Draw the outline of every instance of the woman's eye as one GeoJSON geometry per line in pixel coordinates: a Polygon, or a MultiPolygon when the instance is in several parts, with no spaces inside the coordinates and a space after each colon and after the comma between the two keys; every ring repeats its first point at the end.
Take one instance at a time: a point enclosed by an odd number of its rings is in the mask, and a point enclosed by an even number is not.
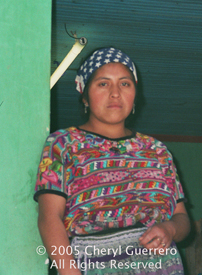
{"type": "Polygon", "coordinates": [[[126,86],[130,86],[130,84],[126,82],[122,82],[121,85],[125,87],[126,86]]]}
{"type": "Polygon", "coordinates": [[[98,86],[104,87],[108,84],[104,82],[102,82],[98,84],[100,85],[98,86]]]}

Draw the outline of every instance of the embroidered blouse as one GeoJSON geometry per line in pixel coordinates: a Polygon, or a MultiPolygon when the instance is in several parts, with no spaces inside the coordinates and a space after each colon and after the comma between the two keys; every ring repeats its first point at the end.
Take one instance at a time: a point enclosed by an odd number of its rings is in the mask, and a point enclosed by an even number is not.
{"type": "Polygon", "coordinates": [[[138,221],[148,227],[171,218],[175,209],[177,202],[183,200],[184,196],[182,188],[178,178],[171,154],[163,143],[149,136],[137,132],[133,136],[116,139],[112,139],[79,129],[75,127],[70,128],[52,133],[46,140],[39,166],[34,198],[36,202],[39,195],[45,193],[51,193],[60,195],[66,198],[66,207],[64,219],[64,224],[69,236],[89,234],[102,231],[111,228],[125,228],[129,226],[134,226],[138,221]]]}

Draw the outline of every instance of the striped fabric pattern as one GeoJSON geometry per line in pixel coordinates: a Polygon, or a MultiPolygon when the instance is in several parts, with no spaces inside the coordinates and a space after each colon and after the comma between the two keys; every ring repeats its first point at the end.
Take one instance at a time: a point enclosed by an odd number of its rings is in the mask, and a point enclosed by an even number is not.
{"type": "Polygon", "coordinates": [[[93,133],[87,132],[75,127],[72,127],[65,130],[60,130],[53,133],[48,137],[45,143],[39,168],[35,192],[35,201],[41,193],[54,193],[65,197],[67,200],[64,222],[67,232],[69,236],[84,235],[102,231],[109,228],[121,228],[135,225],[139,220],[143,225],[149,226],[162,221],[169,220],[172,216],[176,206],[177,201],[184,198],[183,190],[178,178],[171,154],[163,143],[149,136],[137,133],[129,137],[117,139],[110,139],[93,133]]]}

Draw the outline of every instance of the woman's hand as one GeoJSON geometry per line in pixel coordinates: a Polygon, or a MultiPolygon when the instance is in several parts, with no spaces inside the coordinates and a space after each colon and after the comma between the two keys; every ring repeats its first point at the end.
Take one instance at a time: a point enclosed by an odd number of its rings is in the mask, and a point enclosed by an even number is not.
{"type": "Polygon", "coordinates": [[[190,230],[190,224],[188,216],[183,202],[179,202],[181,203],[178,203],[174,212],[174,214],[170,221],[166,221],[155,225],[149,228],[148,229],[139,239],[141,245],[148,249],[165,249],[169,247],[172,241],[173,240],[177,242],[178,242],[184,239],[188,234],[190,230]]]}
{"type": "Polygon", "coordinates": [[[158,249],[162,248],[165,249],[169,247],[175,235],[175,228],[172,223],[174,222],[170,221],[166,221],[168,222],[163,222],[159,224],[157,224],[151,227],[141,236],[139,240],[141,245],[148,249],[154,248],[158,249]]]}

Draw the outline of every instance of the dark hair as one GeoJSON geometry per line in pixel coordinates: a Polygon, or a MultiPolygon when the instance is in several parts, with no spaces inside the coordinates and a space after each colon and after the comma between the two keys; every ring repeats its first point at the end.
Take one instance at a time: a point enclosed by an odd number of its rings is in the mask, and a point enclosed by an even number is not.
{"type": "Polygon", "coordinates": [[[89,97],[88,93],[89,87],[91,83],[91,81],[92,81],[97,70],[96,71],[95,70],[89,78],[86,84],[83,92],[80,96],[79,99],[79,103],[81,104],[82,108],[82,116],[83,116],[87,119],[89,118],[89,114],[90,114],[89,108],[87,108],[87,113],[84,112],[84,106],[85,108],[83,101],[84,98],[89,104],[89,97]]]}

